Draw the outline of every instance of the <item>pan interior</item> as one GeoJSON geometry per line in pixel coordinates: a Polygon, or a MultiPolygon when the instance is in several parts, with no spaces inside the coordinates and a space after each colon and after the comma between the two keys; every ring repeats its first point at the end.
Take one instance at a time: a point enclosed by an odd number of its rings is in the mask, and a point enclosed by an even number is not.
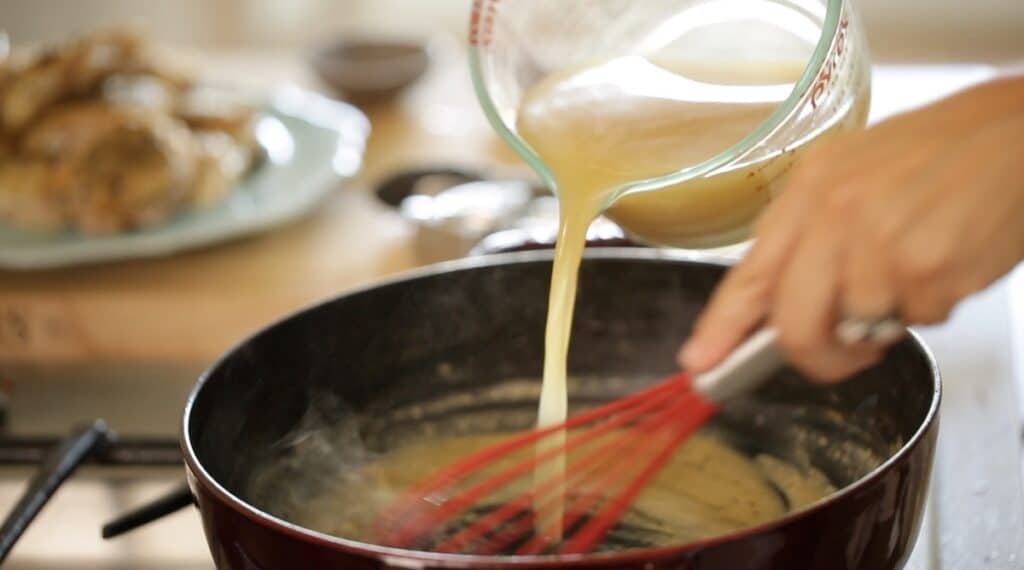
{"type": "MultiPolygon", "coordinates": [[[[294,316],[248,340],[212,370],[198,392],[189,417],[188,433],[199,462],[215,480],[237,497],[277,517],[319,531],[362,538],[331,512],[373,513],[372,489],[346,495],[342,483],[358,478],[390,456],[425,457],[441,464],[445,453],[415,454],[417,443],[439,449],[438,439],[475,437],[520,430],[532,425],[539,386],[546,289],[551,263],[538,259],[426,275],[349,295],[294,316]]],[[[695,450],[719,449],[705,463],[735,476],[743,465],[759,467],[755,472],[787,513],[857,481],[899,450],[920,429],[934,397],[934,381],[927,357],[910,339],[893,349],[885,361],[853,381],[836,387],[816,387],[788,369],[750,397],[731,403],[697,439],[695,450]],[[778,473],[820,483],[822,490],[795,498],[778,473]]],[[[673,355],[724,269],[716,265],[605,255],[584,261],[570,359],[572,406],[582,409],[634,391],[674,371],[673,355]]],[[[685,541],[763,521],[743,519],[730,528],[708,527],[669,532],[643,508],[626,517],[609,549],[638,548],[685,541]]],[[[661,502],[684,514],[696,508],[677,494],[661,502]]]]}

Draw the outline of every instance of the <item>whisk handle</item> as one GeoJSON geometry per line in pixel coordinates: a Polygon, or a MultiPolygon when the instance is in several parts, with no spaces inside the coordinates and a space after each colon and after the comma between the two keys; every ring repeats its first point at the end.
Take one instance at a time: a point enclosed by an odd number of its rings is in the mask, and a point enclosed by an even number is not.
{"type": "MultiPolygon", "coordinates": [[[[782,367],[785,362],[778,344],[778,333],[774,328],[766,327],[752,335],[715,368],[697,377],[694,381],[694,388],[710,401],[717,404],[752,390],[782,367]]],[[[905,324],[895,316],[874,320],[844,319],[834,328],[837,341],[849,347],[867,341],[880,346],[889,345],[899,340],[906,332],[905,324]]]]}
{"type": "Polygon", "coordinates": [[[752,335],[715,368],[698,376],[694,381],[694,388],[712,402],[719,403],[752,390],[783,366],[784,358],[778,347],[778,332],[772,328],[764,328],[752,335]]]}

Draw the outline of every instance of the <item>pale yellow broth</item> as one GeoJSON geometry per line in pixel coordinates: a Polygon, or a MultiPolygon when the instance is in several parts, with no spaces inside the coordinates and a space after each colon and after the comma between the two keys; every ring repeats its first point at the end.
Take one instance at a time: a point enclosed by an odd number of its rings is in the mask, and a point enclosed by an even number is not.
{"type": "MultiPolygon", "coordinates": [[[[517,130],[550,169],[556,181],[560,210],[560,224],[550,290],[545,339],[545,357],[538,426],[557,425],[567,419],[566,367],[578,273],[588,226],[608,205],[614,191],[624,184],[675,172],[714,157],[754,131],[788,95],[803,69],[800,65],[785,66],[728,65],[713,67],[658,63],[632,55],[566,71],[543,80],[527,92],[518,111],[517,130]]],[[[666,227],[673,234],[708,235],[754,216],[769,198],[761,179],[769,174],[752,170],[707,177],[671,189],[624,199],[609,214],[632,230],[648,229],[647,237],[666,238],[666,227]]],[[[561,520],[561,507],[539,508],[539,528],[549,528],[548,538],[556,542],[561,536],[559,527],[547,523],[561,520]]],[[[536,480],[548,480],[564,471],[564,461],[554,461],[537,470],[536,480]]],[[[557,438],[538,449],[539,454],[564,440],[557,438]]]]}
{"type": "MultiPolygon", "coordinates": [[[[798,467],[770,456],[746,457],[710,434],[697,434],[677,451],[660,474],[642,493],[624,518],[626,538],[651,546],[678,544],[742,529],[768,521],[817,501],[835,490],[818,471],[798,467]]],[[[437,469],[483,447],[505,440],[500,435],[428,439],[396,450],[339,479],[330,487],[287,517],[294,523],[329,534],[371,542],[376,538],[372,531],[381,514],[414,485],[422,481],[437,469]]],[[[529,479],[521,479],[480,503],[493,505],[506,501],[527,489],[529,479]]],[[[574,491],[570,489],[566,500],[572,500],[574,491]]]]}

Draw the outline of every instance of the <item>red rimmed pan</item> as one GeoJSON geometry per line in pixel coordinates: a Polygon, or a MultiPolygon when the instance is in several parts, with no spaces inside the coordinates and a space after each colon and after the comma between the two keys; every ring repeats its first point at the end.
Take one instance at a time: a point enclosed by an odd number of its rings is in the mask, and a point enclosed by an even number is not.
{"type": "MultiPolygon", "coordinates": [[[[462,393],[473,394],[513,378],[539,378],[551,252],[532,252],[483,257],[441,266],[336,298],[277,322],[235,347],[203,376],[186,406],[183,441],[190,486],[199,506],[213,556],[220,570],[308,568],[531,568],[885,570],[903,567],[919,529],[936,440],[940,384],[934,359],[914,335],[892,349],[882,363],[841,386],[811,385],[792,370],[784,371],[749,398],[729,404],[716,421],[746,452],[805,458],[840,490],[812,505],[763,525],[696,543],[575,557],[477,558],[393,550],[316,533],[271,513],[265,482],[258,493],[253,482],[270,466],[294,459],[296,448],[283,445],[321,402],[329,401],[338,421],[355,421],[362,441],[382,452],[402,434],[410,408],[462,393]]],[[[607,249],[594,252],[583,262],[569,370],[584,380],[573,400],[583,405],[614,397],[674,371],[674,352],[726,268],[724,264],[692,261],[647,249],[607,249]],[[635,385],[623,386],[622,378],[636,378],[635,385]]],[[[279,483],[281,493],[312,491],[290,487],[314,485],[333,476],[304,464],[304,471],[279,483]]],[[[476,402],[472,413],[491,405],[495,414],[536,404],[525,396],[520,400],[476,402]]],[[[457,406],[416,421],[444,424],[468,411],[457,406]]]]}

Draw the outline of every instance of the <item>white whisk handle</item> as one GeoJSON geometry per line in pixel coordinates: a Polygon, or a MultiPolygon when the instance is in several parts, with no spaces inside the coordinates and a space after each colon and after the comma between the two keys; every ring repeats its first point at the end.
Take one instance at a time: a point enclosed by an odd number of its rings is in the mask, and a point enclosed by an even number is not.
{"type": "Polygon", "coordinates": [[[778,336],[774,328],[764,328],[752,335],[715,368],[698,376],[694,382],[694,388],[710,401],[719,403],[752,390],[761,382],[780,369],[785,362],[777,344],[778,336]]]}
{"type": "MultiPolygon", "coordinates": [[[[774,328],[764,328],[752,335],[715,368],[698,376],[694,382],[694,388],[712,402],[720,403],[754,389],[780,369],[785,362],[778,345],[778,334],[774,328]]],[[[868,342],[881,346],[892,345],[906,333],[906,326],[898,318],[887,318],[867,321],[847,318],[838,324],[835,331],[836,337],[841,344],[852,345],[868,342]]]]}

